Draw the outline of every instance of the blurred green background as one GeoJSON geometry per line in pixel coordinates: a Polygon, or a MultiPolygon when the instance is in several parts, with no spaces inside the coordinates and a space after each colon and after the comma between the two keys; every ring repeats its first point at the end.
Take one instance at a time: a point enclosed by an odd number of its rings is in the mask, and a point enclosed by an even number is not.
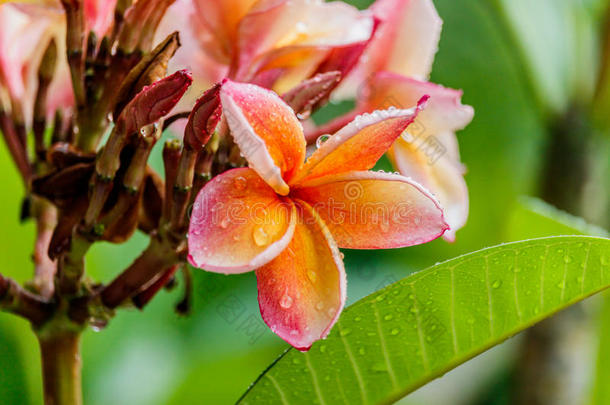
{"type": "MultiPolygon", "coordinates": [[[[345,252],[348,275],[348,299],[352,302],[387,284],[434,263],[463,253],[509,240],[506,232],[512,206],[520,195],[536,195],[553,110],[562,109],[570,90],[563,87],[563,76],[553,76],[554,71],[545,70],[544,63],[557,65],[555,58],[565,49],[528,48],[519,44],[519,37],[507,22],[507,15],[499,11],[502,1],[454,0],[434,0],[445,24],[432,76],[432,81],[464,90],[464,103],[474,106],[476,113],[473,123],[458,134],[463,161],[467,166],[471,203],[470,220],[453,245],[439,240],[424,246],[390,251],[345,252]],[[536,54],[541,61],[526,60],[536,54]],[[539,55],[538,49],[544,49],[549,55],[539,55]],[[545,78],[537,89],[537,77],[545,78]]],[[[83,339],[84,387],[85,403],[91,405],[181,404],[186,403],[217,404],[233,403],[266,366],[288,346],[264,326],[258,312],[254,274],[228,277],[194,270],[194,304],[192,314],[186,318],[177,317],[172,308],[182,295],[182,285],[171,292],[164,292],[143,311],[123,311],[101,332],[86,331],[83,339]]],[[[25,322],[0,312],[0,404],[41,404],[39,352],[34,336],[25,322]]],[[[2,273],[21,281],[29,279],[32,269],[30,257],[33,244],[33,223],[21,225],[18,219],[23,189],[4,145],[0,150],[0,178],[3,196],[0,200],[0,256],[2,273]]],[[[87,258],[88,275],[106,283],[135,257],[147,243],[145,236],[138,235],[127,244],[119,246],[97,244],[87,258]]],[[[474,389],[485,404],[486,392],[502,390],[508,370],[491,366],[489,375],[474,389]]],[[[416,395],[405,400],[414,403],[435,403],[434,395],[416,395]]],[[[511,13],[518,16],[520,6],[551,1],[515,1],[511,13]]],[[[600,2],[583,1],[582,6],[593,13],[600,2]]],[[[538,27],[553,41],[553,28],[538,27]]],[[[365,8],[371,1],[351,1],[365,8]]],[[[592,60],[583,69],[595,69],[592,60]]]]}

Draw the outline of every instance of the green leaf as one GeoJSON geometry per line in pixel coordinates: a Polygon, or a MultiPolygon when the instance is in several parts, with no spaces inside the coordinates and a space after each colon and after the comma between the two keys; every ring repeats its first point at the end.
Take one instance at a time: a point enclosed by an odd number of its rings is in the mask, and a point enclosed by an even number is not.
{"type": "Polygon", "coordinates": [[[607,231],[597,226],[587,223],[584,219],[574,216],[551,205],[539,199],[531,197],[522,197],[515,204],[511,213],[507,228],[507,235],[509,240],[513,241],[543,237],[565,235],[584,235],[606,237],[610,236],[607,231]]]}
{"type": "Polygon", "coordinates": [[[306,354],[289,349],[260,376],[239,401],[245,404],[279,404],[300,403],[305,399],[322,404],[391,403],[462,363],[558,311],[610,286],[610,239],[572,236],[537,239],[503,245],[468,254],[437,265],[408,277],[365,298],[347,308],[328,338],[318,343],[306,354]]]}

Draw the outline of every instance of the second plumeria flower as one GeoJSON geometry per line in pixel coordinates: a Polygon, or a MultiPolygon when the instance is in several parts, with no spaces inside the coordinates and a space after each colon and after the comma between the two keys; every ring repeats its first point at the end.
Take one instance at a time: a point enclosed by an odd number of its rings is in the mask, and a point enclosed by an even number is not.
{"type": "Polygon", "coordinates": [[[298,349],[307,351],[316,340],[326,337],[345,304],[346,281],[340,248],[363,249],[396,248],[421,244],[439,237],[449,228],[443,217],[443,212],[435,198],[420,185],[401,175],[369,171],[413,120],[423,107],[424,99],[415,109],[379,111],[359,117],[322,143],[306,161],[306,144],[301,124],[290,107],[273,92],[254,85],[225,81],[220,90],[222,109],[232,135],[250,167],[230,170],[212,179],[196,197],[189,229],[189,260],[195,266],[210,271],[229,274],[256,270],[262,318],[276,334],[298,349]]]}

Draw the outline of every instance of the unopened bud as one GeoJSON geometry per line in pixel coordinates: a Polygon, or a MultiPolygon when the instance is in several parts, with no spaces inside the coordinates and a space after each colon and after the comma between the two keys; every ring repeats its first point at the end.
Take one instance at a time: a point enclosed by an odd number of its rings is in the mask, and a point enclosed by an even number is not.
{"type": "Polygon", "coordinates": [[[214,132],[220,120],[222,112],[222,108],[220,102],[220,84],[217,84],[205,92],[197,101],[189,116],[187,124],[185,128],[184,139],[185,145],[196,151],[201,150],[207,143],[214,132]]]}
{"type": "Polygon", "coordinates": [[[308,118],[313,110],[314,110],[327,100],[330,94],[341,80],[341,74],[338,70],[330,72],[318,74],[311,78],[303,81],[293,89],[283,95],[282,98],[294,111],[300,119],[304,119],[308,118]]]}
{"type": "Polygon", "coordinates": [[[180,70],[169,76],[157,81],[149,86],[144,87],[125,108],[118,119],[118,124],[123,125],[126,133],[132,133],[139,129],[160,119],[172,110],[184,94],[192,82],[192,78],[189,72],[185,70],[180,70]]]}
{"type": "Polygon", "coordinates": [[[152,51],[144,56],[140,62],[131,70],[123,82],[118,92],[116,99],[116,105],[113,113],[115,118],[118,118],[122,110],[128,102],[146,86],[166,76],[168,63],[171,58],[180,46],[179,35],[177,31],[171,34],[152,51]]]}
{"type": "Polygon", "coordinates": [[[52,39],[46,49],[39,67],[38,74],[41,81],[45,81],[50,82],[55,74],[57,58],[57,46],[54,39],[52,39]]]}

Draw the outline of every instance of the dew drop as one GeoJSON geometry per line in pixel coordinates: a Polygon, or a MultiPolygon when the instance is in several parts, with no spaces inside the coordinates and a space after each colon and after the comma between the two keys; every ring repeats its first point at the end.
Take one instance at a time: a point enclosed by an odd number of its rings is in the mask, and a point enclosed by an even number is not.
{"type": "Polygon", "coordinates": [[[280,306],[285,309],[287,309],[291,307],[293,302],[293,298],[288,295],[284,295],[281,299],[280,302],[280,306]]]}
{"type": "Polygon", "coordinates": [[[247,185],[247,179],[241,176],[239,176],[234,179],[234,186],[236,190],[240,190],[240,191],[245,189],[247,185]]]}
{"type": "Polygon", "coordinates": [[[388,321],[392,319],[394,317],[390,314],[384,316],[384,320],[388,321]]]}
{"type": "Polygon", "coordinates": [[[326,347],[325,345],[321,345],[319,350],[320,350],[321,353],[324,353],[326,351],[326,347]]]}
{"type": "Polygon", "coordinates": [[[229,225],[230,221],[231,220],[227,217],[226,217],[222,219],[220,223],[220,227],[224,229],[227,229],[229,225]]]}
{"type": "Polygon", "coordinates": [[[372,367],[372,371],[377,372],[387,372],[387,368],[385,364],[383,363],[375,363],[372,367]]]}
{"type": "Polygon", "coordinates": [[[319,312],[320,311],[324,308],[324,303],[321,301],[316,304],[316,308],[319,312]]]}
{"type": "Polygon", "coordinates": [[[399,330],[397,328],[393,328],[395,329],[392,329],[390,333],[395,336],[399,334],[399,330]]]}
{"type": "Polygon", "coordinates": [[[318,137],[316,141],[316,148],[320,148],[324,142],[325,143],[330,137],[330,135],[323,135],[319,137],[318,137]]]}
{"type": "Polygon", "coordinates": [[[348,329],[344,329],[340,330],[340,336],[344,337],[345,336],[349,335],[351,333],[351,329],[347,328],[348,329]]]}
{"type": "Polygon", "coordinates": [[[316,272],[312,270],[308,270],[307,275],[311,282],[314,283],[317,281],[317,274],[316,272]]]}
{"type": "Polygon", "coordinates": [[[253,238],[256,245],[261,247],[265,246],[269,244],[269,236],[262,227],[258,227],[254,229],[253,234],[253,238]]]}
{"type": "Polygon", "coordinates": [[[492,285],[492,288],[496,289],[498,288],[502,285],[502,281],[500,280],[495,280],[492,285]]]}

